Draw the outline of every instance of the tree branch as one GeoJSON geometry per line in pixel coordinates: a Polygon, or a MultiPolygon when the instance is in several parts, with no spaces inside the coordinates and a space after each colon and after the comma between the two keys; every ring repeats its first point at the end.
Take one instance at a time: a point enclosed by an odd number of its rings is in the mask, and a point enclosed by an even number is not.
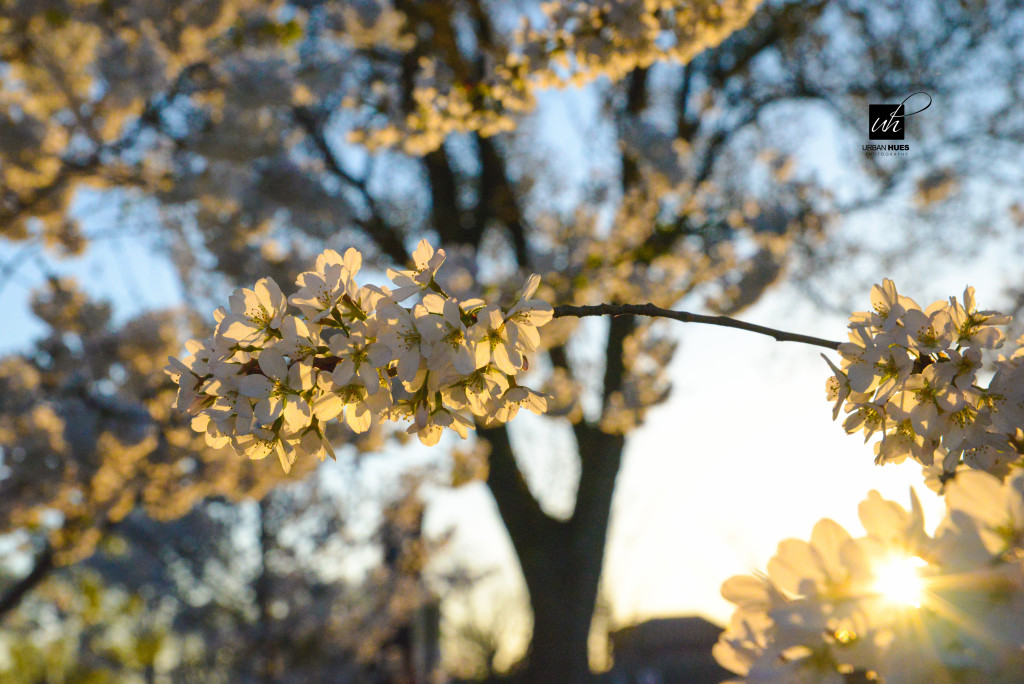
{"type": "Polygon", "coordinates": [[[602,413],[608,409],[611,396],[622,389],[626,376],[624,353],[625,339],[635,330],[635,319],[631,316],[616,316],[610,321],[605,352],[606,362],[602,386],[602,413]]]}
{"type": "Polygon", "coordinates": [[[521,269],[528,265],[529,257],[526,236],[527,232],[522,213],[517,203],[516,196],[509,178],[505,161],[491,138],[476,135],[480,165],[479,190],[477,202],[473,240],[474,246],[478,247],[489,219],[493,218],[502,222],[508,230],[512,240],[517,263],[521,269]]]}
{"type": "Polygon", "coordinates": [[[497,504],[499,513],[522,562],[522,553],[532,553],[546,534],[551,534],[551,528],[560,524],[544,512],[530,490],[516,462],[506,425],[493,428],[478,427],[477,434],[491,445],[488,476],[486,483],[497,504]]]}
{"type": "Polygon", "coordinates": [[[625,315],[632,315],[673,319],[686,323],[699,323],[739,329],[769,336],[780,342],[789,341],[823,347],[835,350],[839,347],[839,342],[816,337],[783,331],[723,316],[704,315],[666,309],[649,304],[607,304],[578,306],[568,305],[554,306],[554,317],[563,317],[567,316],[580,317],[610,315],[614,316],[625,315]]]}
{"type": "Polygon", "coordinates": [[[404,246],[400,231],[386,221],[369,189],[365,178],[358,178],[349,173],[327,140],[322,124],[313,110],[307,107],[295,107],[292,111],[294,120],[305,133],[322,158],[326,169],[338,179],[356,190],[362,198],[370,215],[368,219],[359,219],[361,226],[374,241],[379,249],[388,255],[398,264],[403,264],[409,261],[410,257],[404,246]]]}
{"type": "Polygon", "coordinates": [[[462,215],[458,200],[458,180],[452,167],[444,145],[426,155],[421,159],[426,170],[431,199],[431,215],[433,225],[443,244],[463,244],[467,242],[463,227],[462,215]]]}
{"type": "MultiPolygon", "coordinates": [[[[623,450],[626,439],[624,434],[610,434],[593,425],[579,423],[573,425],[581,461],[581,471],[576,501],[570,522],[584,538],[583,543],[594,548],[603,548],[610,515],[610,511],[617,475],[621,465],[623,450]]],[[[600,563],[594,570],[600,574],[600,563]]]]}
{"type": "Polygon", "coordinates": [[[0,619],[18,606],[23,598],[27,594],[47,576],[54,567],[53,551],[48,543],[36,558],[33,568],[27,575],[17,582],[6,592],[0,598],[0,619]]]}

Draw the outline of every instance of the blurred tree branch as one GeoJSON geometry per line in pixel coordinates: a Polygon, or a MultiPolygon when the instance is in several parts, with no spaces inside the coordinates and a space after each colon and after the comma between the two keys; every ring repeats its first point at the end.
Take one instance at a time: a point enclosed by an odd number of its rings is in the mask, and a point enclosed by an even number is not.
{"type": "Polygon", "coordinates": [[[0,620],[17,607],[25,596],[47,577],[54,568],[54,556],[50,545],[46,543],[43,549],[34,559],[31,570],[0,596],[0,620]]]}

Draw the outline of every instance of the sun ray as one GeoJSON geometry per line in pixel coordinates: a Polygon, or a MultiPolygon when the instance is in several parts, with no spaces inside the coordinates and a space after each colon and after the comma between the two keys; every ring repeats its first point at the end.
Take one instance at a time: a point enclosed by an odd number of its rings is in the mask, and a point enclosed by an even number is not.
{"type": "Polygon", "coordinates": [[[874,568],[875,579],[874,588],[887,602],[900,606],[919,608],[924,598],[925,590],[925,582],[920,571],[928,564],[918,556],[894,556],[887,559],[874,568]]]}

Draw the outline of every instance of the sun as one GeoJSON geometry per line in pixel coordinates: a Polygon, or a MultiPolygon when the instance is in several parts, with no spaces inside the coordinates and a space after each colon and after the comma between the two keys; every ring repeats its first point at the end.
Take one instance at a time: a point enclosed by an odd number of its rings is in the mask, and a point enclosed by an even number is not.
{"type": "Polygon", "coordinates": [[[876,578],[873,587],[887,602],[899,606],[916,608],[921,606],[924,595],[924,583],[919,571],[927,564],[924,560],[915,556],[898,556],[889,558],[876,566],[874,573],[876,578]]]}

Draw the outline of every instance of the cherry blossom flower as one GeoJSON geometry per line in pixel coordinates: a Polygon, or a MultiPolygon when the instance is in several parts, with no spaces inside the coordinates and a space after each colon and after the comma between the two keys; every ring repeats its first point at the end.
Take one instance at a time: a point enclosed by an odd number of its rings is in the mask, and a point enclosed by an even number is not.
{"type": "Polygon", "coordinates": [[[950,298],[949,313],[952,327],[955,332],[957,344],[978,348],[999,348],[1005,340],[1005,334],[997,326],[1005,325],[1011,321],[1009,317],[994,311],[978,311],[975,299],[975,291],[973,287],[967,286],[963,294],[963,303],[957,302],[954,296],[950,298]]]}
{"type": "Polygon", "coordinates": [[[330,441],[324,434],[318,425],[313,425],[302,433],[299,443],[299,449],[310,456],[318,458],[322,461],[329,457],[333,460],[336,460],[336,456],[335,451],[330,441]]]}
{"type": "MultiPolygon", "coordinates": [[[[518,384],[514,376],[528,368],[525,354],[540,348],[538,327],[550,321],[553,311],[549,304],[534,298],[540,279],[532,275],[508,310],[477,300],[459,301],[444,294],[434,279],[445,255],[422,240],[413,256],[415,270],[390,272],[399,290],[356,285],[352,277],[361,266],[361,255],[350,248],[343,257],[329,249],[317,259],[316,269],[299,276],[300,291],[288,300],[271,279],[262,279],[251,289],[239,289],[230,298],[230,310],[216,310],[217,330],[210,340],[189,343],[185,360],[172,359],[166,371],[179,385],[175,406],[194,415],[210,416],[193,422],[214,443],[270,426],[290,445],[312,424],[341,416],[355,430],[366,430],[373,418],[416,420],[416,431],[432,437],[438,424],[429,417],[464,410],[489,423],[510,421],[522,406],[541,413],[547,407],[544,396],[518,384]],[[397,302],[418,292],[422,301],[407,308],[397,302]],[[392,377],[399,379],[401,397],[392,397],[392,377]],[[298,316],[287,312],[289,303],[300,311],[298,316]],[[322,381],[311,382],[317,368],[322,381]]],[[[873,312],[851,315],[850,341],[840,346],[841,367],[826,359],[833,373],[826,387],[835,418],[845,408],[844,429],[883,437],[874,450],[877,463],[898,462],[910,457],[928,467],[938,461],[951,474],[961,462],[1004,475],[1021,450],[1020,424],[1024,423],[1024,350],[998,359],[988,388],[976,384],[982,367],[981,349],[1001,345],[1007,316],[977,309],[973,288],[965,288],[963,301],[936,302],[923,310],[887,279],[872,290],[873,312]]],[[[462,421],[444,419],[442,427],[456,428],[462,421]]]]}
{"type": "Polygon", "coordinates": [[[851,322],[858,325],[867,325],[886,332],[893,330],[898,325],[901,318],[906,311],[920,308],[912,299],[898,294],[894,281],[884,278],[882,285],[873,285],[870,296],[873,311],[854,313],[851,317],[851,322]]]}
{"type": "Polygon", "coordinates": [[[841,367],[828,361],[833,376],[828,379],[827,396],[833,403],[833,419],[837,419],[840,406],[849,414],[843,425],[848,432],[863,430],[867,438],[879,432],[883,438],[875,447],[877,463],[900,462],[909,456],[926,467],[938,462],[951,474],[961,462],[1005,476],[1010,463],[1020,459],[1024,440],[1018,437],[1024,418],[1024,347],[992,364],[994,374],[987,388],[979,384],[979,374],[984,370],[982,350],[1002,346],[1005,335],[998,327],[1008,324],[1010,318],[995,311],[978,311],[973,287],[965,288],[962,304],[952,297],[947,301],[938,301],[923,310],[910,299],[898,294],[892,281],[887,280],[872,290],[873,313],[858,313],[851,315],[849,342],[839,345],[841,367]]]}
{"type": "Polygon", "coordinates": [[[539,287],[540,281],[540,276],[533,273],[528,280],[519,298],[509,310],[506,316],[506,325],[514,330],[515,339],[518,351],[532,352],[538,348],[540,340],[537,328],[542,326],[551,320],[553,313],[551,305],[541,300],[531,298],[539,287]]]}
{"type": "Polygon", "coordinates": [[[296,316],[286,315],[282,320],[280,330],[282,337],[276,346],[279,350],[293,359],[298,359],[315,356],[324,353],[327,349],[319,328],[316,324],[307,324],[303,319],[296,316]]]}
{"type": "Polygon", "coordinates": [[[279,329],[288,302],[273,278],[263,278],[258,281],[252,290],[241,288],[235,291],[229,299],[230,313],[221,321],[217,331],[218,337],[229,342],[242,346],[260,346],[268,339],[271,330],[279,329]]]}
{"type": "Polygon", "coordinates": [[[506,325],[505,318],[499,307],[490,304],[476,313],[477,321],[469,331],[469,338],[480,347],[478,353],[486,354],[489,361],[504,374],[515,375],[523,367],[523,359],[517,347],[518,337],[518,325],[506,325]]]}
{"type": "Polygon", "coordinates": [[[317,399],[313,407],[316,418],[323,423],[344,413],[344,423],[357,434],[369,430],[374,414],[386,406],[388,402],[387,392],[380,392],[379,380],[374,387],[374,392],[370,393],[366,383],[356,377],[354,364],[343,365],[339,364],[332,373],[320,372],[318,384],[323,391],[322,395],[317,399]]]}
{"type": "Polygon", "coordinates": [[[509,387],[508,374],[495,366],[488,366],[477,370],[471,374],[463,376],[453,383],[445,385],[442,391],[447,404],[456,409],[468,408],[473,414],[482,417],[487,415],[509,387]]]}
{"type": "Polygon", "coordinates": [[[952,345],[954,332],[952,320],[947,310],[947,305],[942,301],[931,304],[925,311],[914,309],[907,311],[902,320],[903,326],[913,341],[915,348],[919,353],[928,354],[943,352],[952,345]]]}
{"type": "Polygon", "coordinates": [[[256,428],[250,433],[232,437],[231,443],[236,452],[253,460],[259,460],[267,457],[272,453],[277,453],[281,466],[285,473],[289,472],[291,467],[295,460],[296,456],[294,448],[282,440],[279,435],[268,429],[262,428],[256,428]]]}
{"type": "MultiPolygon", "coordinates": [[[[252,429],[254,422],[253,404],[251,400],[239,392],[237,385],[220,379],[211,377],[204,381],[201,391],[207,398],[203,405],[194,405],[194,412],[198,415],[206,414],[217,423],[219,429],[222,433],[230,435],[239,434],[248,434],[252,429]]],[[[193,422],[193,429],[197,429],[197,424],[193,422]]]]}
{"type": "Polygon", "coordinates": [[[734,577],[722,584],[722,596],[737,606],[731,620],[712,652],[719,663],[743,677],[735,682],[816,682],[879,681],[902,684],[949,681],[982,682],[1015,682],[1024,663],[1024,629],[1018,616],[1024,607],[1024,561],[1020,551],[1024,537],[1024,473],[1002,483],[987,472],[961,472],[947,487],[947,513],[933,535],[925,531],[922,507],[912,491],[910,511],[872,491],[857,509],[866,536],[855,538],[830,519],[815,524],[810,541],[784,540],[767,566],[767,574],[734,577]]]}
{"type": "Polygon", "coordinates": [[[423,355],[421,347],[422,336],[416,326],[413,316],[407,309],[388,299],[383,299],[377,309],[380,325],[379,341],[389,349],[396,363],[397,376],[403,383],[411,383],[422,366],[423,355]]]}
{"type": "Polygon", "coordinates": [[[493,422],[498,423],[509,422],[515,417],[521,407],[541,415],[547,408],[547,396],[523,386],[511,387],[492,404],[493,422]]]}
{"type": "Polygon", "coordinates": [[[391,293],[392,299],[397,302],[403,301],[409,297],[429,288],[435,277],[438,270],[445,260],[445,250],[434,251],[433,247],[425,240],[421,240],[413,254],[415,270],[401,270],[387,269],[387,275],[398,288],[391,293]]]}
{"type": "Polygon", "coordinates": [[[450,364],[461,374],[471,373],[487,362],[484,356],[489,350],[470,339],[466,323],[463,319],[464,313],[458,301],[431,293],[423,297],[424,303],[416,306],[414,310],[415,324],[427,349],[426,356],[428,370],[440,370],[450,364]]]}
{"type": "Polygon", "coordinates": [[[300,274],[296,281],[302,288],[289,297],[289,303],[298,308],[309,321],[317,322],[331,315],[334,310],[353,286],[352,279],[359,270],[361,263],[361,254],[351,247],[342,258],[335,250],[327,250],[317,258],[315,270],[300,274]]]}
{"type": "Polygon", "coordinates": [[[387,366],[392,356],[390,350],[384,345],[375,341],[370,341],[368,326],[362,321],[355,321],[347,334],[339,331],[328,340],[329,349],[339,360],[334,370],[334,382],[339,385],[346,385],[354,378],[358,379],[369,394],[375,394],[380,386],[380,377],[379,370],[387,366]]]}
{"type": "Polygon", "coordinates": [[[258,365],[263,374],[256,373],[244,376],[238,382],[239,394],[257,400],[253,413],[256,420],[262,426],[273,426],[279,418],[283,418],[283,426],[290,434],[308,426],[313,413],[302,393],[312,389],[314,383],[313,366],[307,359],[299,360],[291,364],[277,347],[265,351],[259,358],[258,365]]]}
{"type": "Polygon", "coordinates": [[[539,348],[538,328],[553,317],[550,305],[532,298],[540,280],[532,275],[522,293],[508,310],[477,299],[461,301],[444,294],[434,279],[446,255],[422,240],[413,254],[414,270],[388,272],[398,289],[356,284],[354,277],[361,267],[361,254],[352,248],[342,256],[330,249],[317,258],[314,270],[300,274],[296,281],[299,290],[287,298],[270,278],[261,279],[252,289],[238,289],[230,298],[230,310],[215,310],[216,332],[210,339],[188,343],[184,360],[171,358],[165,372],[180,386],[174,405],[193,416],[192,425],[213,446],[231,445],[240,455],[259,459],[276,452],[286,471],[300,452],[322,459],[335,454],[323,427],[337,419],[356,432],[366,432],[374,421],[411,420],[410,431],[427,444],[437,443],[446,428],[465,438],[473,424],[471,415],[488,424],[510,420],[522,406],[539,413],[546,409],[546,397],[516,383],[516,375],[527,368],[523,352],[539,348]],[[421,300],[408,308],[398,303],[415,294],[421,300]]]}

